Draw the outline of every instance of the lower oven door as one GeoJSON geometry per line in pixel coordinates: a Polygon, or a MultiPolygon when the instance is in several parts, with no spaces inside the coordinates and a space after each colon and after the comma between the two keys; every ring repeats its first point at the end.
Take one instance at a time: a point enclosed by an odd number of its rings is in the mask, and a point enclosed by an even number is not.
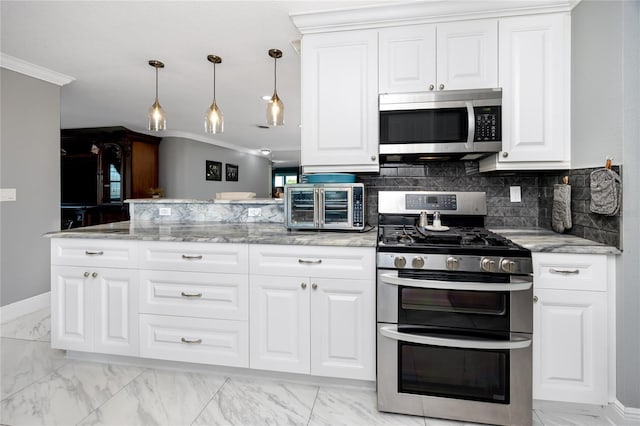
{"type": "Polygon", "coordinates": [[[498,339],[478,335],[461,338],[434,332],[425,327],[401,326],[379,323],[377,354],[378,365],[377,388],[378,410],[425,416],[503,425],[530,425],[532,420],[531,364],[532,360],[531,335],[524,333],[510,333],[498,339]]]}

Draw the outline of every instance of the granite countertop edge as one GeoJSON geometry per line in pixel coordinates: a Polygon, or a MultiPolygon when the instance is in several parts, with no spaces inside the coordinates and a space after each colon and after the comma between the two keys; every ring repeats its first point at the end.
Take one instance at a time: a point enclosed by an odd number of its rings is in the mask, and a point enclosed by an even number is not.
{"type": "Polygon", "coordinates": [[[158,224],[150,223],[135,223],[126,221],[107,224],[50,232],[43,235],[47,238],[66,238],[120,240],[178,242],[227,243],[250,244],[307,245],[327,246],[376,247],[377,239],[376,227],[364,232],[332,231],[305,231],[289,230],[281,223],[227,223],[215,222],[169,223],[158,224]]]}
{"type": "Polygon", "coordinates": [[[560,234],[544,228],[498,228],[488,227],[489,230],[503,236],[535,253],[557,253],[618,255],[623,252],[616,247],[603,244],[579,237],[567,234],[560,234]]]}

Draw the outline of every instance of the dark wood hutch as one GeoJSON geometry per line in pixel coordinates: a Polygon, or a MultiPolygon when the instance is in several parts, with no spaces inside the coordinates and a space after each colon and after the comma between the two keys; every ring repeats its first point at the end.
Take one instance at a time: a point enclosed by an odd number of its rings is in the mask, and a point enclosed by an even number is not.
{"type": "Polygon", "coordinates": [[[151,188],[158,188],[158,155],[161,138],[138,133],[121,126],[109,127],[70,129],[61,129],[61,193],[62,229],[120,221],[129,219],[129,207],[123,200],[135,198],[148,198],[152,197],[151,188]]]}

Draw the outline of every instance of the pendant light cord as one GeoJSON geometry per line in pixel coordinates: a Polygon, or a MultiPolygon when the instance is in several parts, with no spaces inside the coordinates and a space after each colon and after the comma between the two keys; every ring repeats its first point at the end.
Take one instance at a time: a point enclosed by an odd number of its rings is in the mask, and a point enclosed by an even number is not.
{"type": "Polygon", "coordinates": [[[213,88],[213,101],[215,104],[216,98],[216,65],[214,62],[214,71],[213,88]]]}
{"type": "Polygon", "coordinates": [[[159,67],[155,66],[156,76],[156,85],[155,90],[156,88],[156,95],[155,100],[157,104],[158,100],[158,68],[159,67]]]}
{"type": "Polygon", "coordinates": [[[274,93],[277,93],[277,58],[274,57],[274,93]]]}

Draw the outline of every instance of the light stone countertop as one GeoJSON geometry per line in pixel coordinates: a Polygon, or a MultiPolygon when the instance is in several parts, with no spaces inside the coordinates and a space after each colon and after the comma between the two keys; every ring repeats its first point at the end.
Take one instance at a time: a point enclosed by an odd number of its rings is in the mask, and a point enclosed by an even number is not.
{"type": "Polygon", "coordinates": [[[155,198],[143,198],[141,199],[130,199],[123,201],[128,204],[252,204],[276,204],[274,205],[284,204],[284,198],[258,198],[236,199],[214,199],[208,200],[186,199],[155,198]]]}
{"type": "Polygon", "coordinates": [[[590,254],[611,254],[616,255],[622,252],[615,247],[606,245],[582,238],[566,234],[559,234],[547,229],[539,228],[496,228],[490,230],[509,239],[514,242],[534,252],[559,253],[590,254]]]}
{"type": "Polygon", "coordinates": [[[364,247],[376,247],[377,235],[377,228],[373,228],[367,232],[327,231],[289,231],[283,224],[275,223],[235,223],[201,222],[168,224],[142,223],[125,221],[107,224],[78,228],[47,233],[43,236],[50,238],[91,238],[121,240],[163,241],[189,242],[232,243],[265,244],[301,245],[364,247]]]}

